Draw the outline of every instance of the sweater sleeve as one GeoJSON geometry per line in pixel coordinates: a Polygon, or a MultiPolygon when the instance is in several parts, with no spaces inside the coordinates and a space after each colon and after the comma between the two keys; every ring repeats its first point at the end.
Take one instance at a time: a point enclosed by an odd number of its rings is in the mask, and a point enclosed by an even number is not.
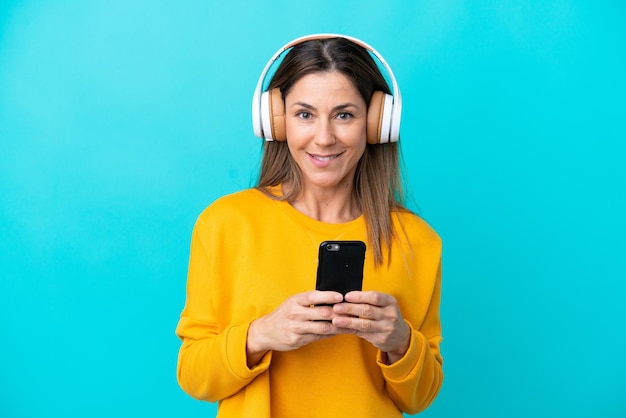
{"type": "Polygon", "coordinates": [[[250,322],[231,324],[221,330],[213,307],[214,291],[211,278],[211,259],[204,247],[196,224],[192,239],[188,273],[186,303],[175,333],[182,341],[178,359],[177,378],[182,389],[194,398],[215,402],[235,394],[251,382],[254,378],[268,369],[271,358],[271,351],[252,369],[248,368],[246,354],[247,333],[250,322]]]}
{"type": "Polygon", "coordinates": [[[428,310],[421,325],[418,330],[408,320],[407,322],[411,330],[410,345],[405,356],[393,364],[387,366],[385,353],[378,352],[377,363],[382,370],[386,385],[387,393],[399,409],[410,414],[415,414],[427,408],[435,400],[443,381],[442,357],[440,352],[441,334],[440,317],[439,313],[441,289],[441,263],[439,263],[428,310]]]}

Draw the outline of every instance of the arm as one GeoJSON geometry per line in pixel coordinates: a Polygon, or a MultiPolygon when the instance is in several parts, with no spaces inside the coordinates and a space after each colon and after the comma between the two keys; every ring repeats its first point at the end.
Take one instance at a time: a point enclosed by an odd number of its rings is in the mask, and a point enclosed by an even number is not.
{"type": "Polygon", "coordinates": [[[405,284],[406,292],[400,291],[398,296],[402,313],[411,331],[410,343],[405,355],[392,364],[386,364],[383,353],[379,352],[377,361],[385,379],[387,392],[398,408],[407,413],[414,414],[425,409],[433,402],[440,390],[443,380],[442,358],[440,350],[442,336],[440,316],[441,282],[441,266],[442,245],[441,240],[434,230],[420,218],[405,218],[405,235],[409,249],[405,252],[409,279],[405,284]]]}
{"type": "Polygon", "coordinates": [[[434,277],[431,277],[431,293],[421,295],[416,303],[427,307],[423,320],[417,330],[408,320],[403,318],[395,298],[388,294],[376,292],[353,292],[346,295],[347,302],[335,305],[335,313],[342,315],[332,319],[335,325],[354,330],[356,335],[368,341],[378,349],[377,362],[382,371],[386,384],[387,392],[399,409],[408,413],[416,413],[423,410],[430,405],[437,395],[443,381],[442,360],[439,348],[441,337],[441,329],[439,315],[441,284],[440,264],[434,277]]]}
{"type": "Polygon", "coordinates": [[[211,276],[211,259],[204,248],[198,230],[194,229],[192,240],[187,283],[187,299],[176,332],[182,342],[178,360],[177,373],[178,382],[182,389],[194,398],[212,401],[223,399],[236,393],[269,367],[272,353],[266,353],[253,369],[247,366],[246,343],[249,323],[230,324],[221,330],[218,324],[218,319],[213,308],[213,298],[220,295],[214,295],[210,280],[211,276]]]}
{"type": "Polygon", "coordinates": [[[432,294],[431,293],[427,312],[418,330],[407,321],[411,329],[410,345],[404,356],[393,364],[386,364],[383,353],[379,352],[377,361],[382,370],[387,386],[387,392],[396,405],[405,412],[415,414],[425,409],[433,402],[440,390],[443,380],[442,357],[440,352],[441,332],[440,317],[439,313],[441,289],[441,266],[439,265],[436,276],[432,294]]]}

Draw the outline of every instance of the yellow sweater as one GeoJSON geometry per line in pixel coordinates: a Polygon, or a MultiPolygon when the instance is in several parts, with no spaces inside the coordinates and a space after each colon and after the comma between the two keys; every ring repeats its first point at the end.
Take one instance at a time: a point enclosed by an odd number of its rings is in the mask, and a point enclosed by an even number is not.
{"type": "Polygon", "coordinates": [[[219,402],[217,417],[291,418],[298,417],[346,417],[373,418],[402,417],[402,412],[415,413],[426,408],[436,397],[443,379],[442,360],[440,353],[441,331],[439,313],[441,281],[441,243],[437,234],[420,218],[410,213],[393,214],[394,225],[401,221],[407,236],[398,228],[400,238],[392,246],[391,265],[375,268],[371,252],[366,254],[363,289],[389,293],[397,299],[403,316],[411,328],[410,346],[405,356],[392,365],[384,364],[384,355],[367,342],[354,335],[340,335],[288,352],[270,352],[251,370],[246,364],[246,341],[248,325],[255,319],[272,311],[290,295],[314,289],[319,245],[324,240],[361,240],[368,243],[363,217],[344,224],[328,224],[309,218],[285,202],[273,200],[254,188],[219,198],[199,216],[193,231],[187,286],[187,299],[176,332],[182,341],[178,364],[178,380],[181,387],[194,398],[219,402]]]}

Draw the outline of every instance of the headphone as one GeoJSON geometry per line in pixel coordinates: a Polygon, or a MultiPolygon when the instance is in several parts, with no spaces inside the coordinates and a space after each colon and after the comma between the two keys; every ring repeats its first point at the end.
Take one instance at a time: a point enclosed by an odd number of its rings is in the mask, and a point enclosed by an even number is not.
{"type": "Polygon", "coordinates": [[[314,34],[298,38],[288,43],[278,50],[267,63],[260,76],[253,96],[252,107],[252,121],[255,136],[263,138],[267,141],[286,141],[285,112],[285,107],[281,92],[278,88],[263,92],[263,85],[270,68],[283,52],[299,44],[310,40],[336,38],[344,38],[364,48],[376,57],[384,67],[390,78],[393,90],[393,96],[380,91],[375,91],[372,95],[368,108],[367,117],[367,144],[381,144],[398,141],[402,106],[401,95],[394,75],[390,67],[381,55],[373,47],[358,39],[340,34],[314,34]]]}

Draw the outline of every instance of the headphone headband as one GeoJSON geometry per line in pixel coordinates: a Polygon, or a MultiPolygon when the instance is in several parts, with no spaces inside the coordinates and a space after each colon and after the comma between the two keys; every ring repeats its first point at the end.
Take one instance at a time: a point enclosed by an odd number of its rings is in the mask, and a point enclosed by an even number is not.
{"type": "Polygon", "coordinates": [[[381,143],[398,141],[399,135],[399,131],[402,103],[400,91],[395,77],[390,67],[381,54],[368,44],[356,38],[344,35],[329,33],[319,33],[300,37],[293,40],[286,44],[278,50],[266,64],[259,78],[254,92],[252,104],[252,111],[253,127],[255,135],[266,140],[274,140],[270,132],[264,132],[267,128],[262,121],[262,105],[263,85],[267,74],[274,63],[281,55],[285,51],[301,43],[312,40],[321,39],[342,38],[360,46],[373,54],[384,67],[389,76],[392,86],[393,99],[391,107],[390,123],[389,127],[390,131],[388,139],[381,138],[381,143]]]}

